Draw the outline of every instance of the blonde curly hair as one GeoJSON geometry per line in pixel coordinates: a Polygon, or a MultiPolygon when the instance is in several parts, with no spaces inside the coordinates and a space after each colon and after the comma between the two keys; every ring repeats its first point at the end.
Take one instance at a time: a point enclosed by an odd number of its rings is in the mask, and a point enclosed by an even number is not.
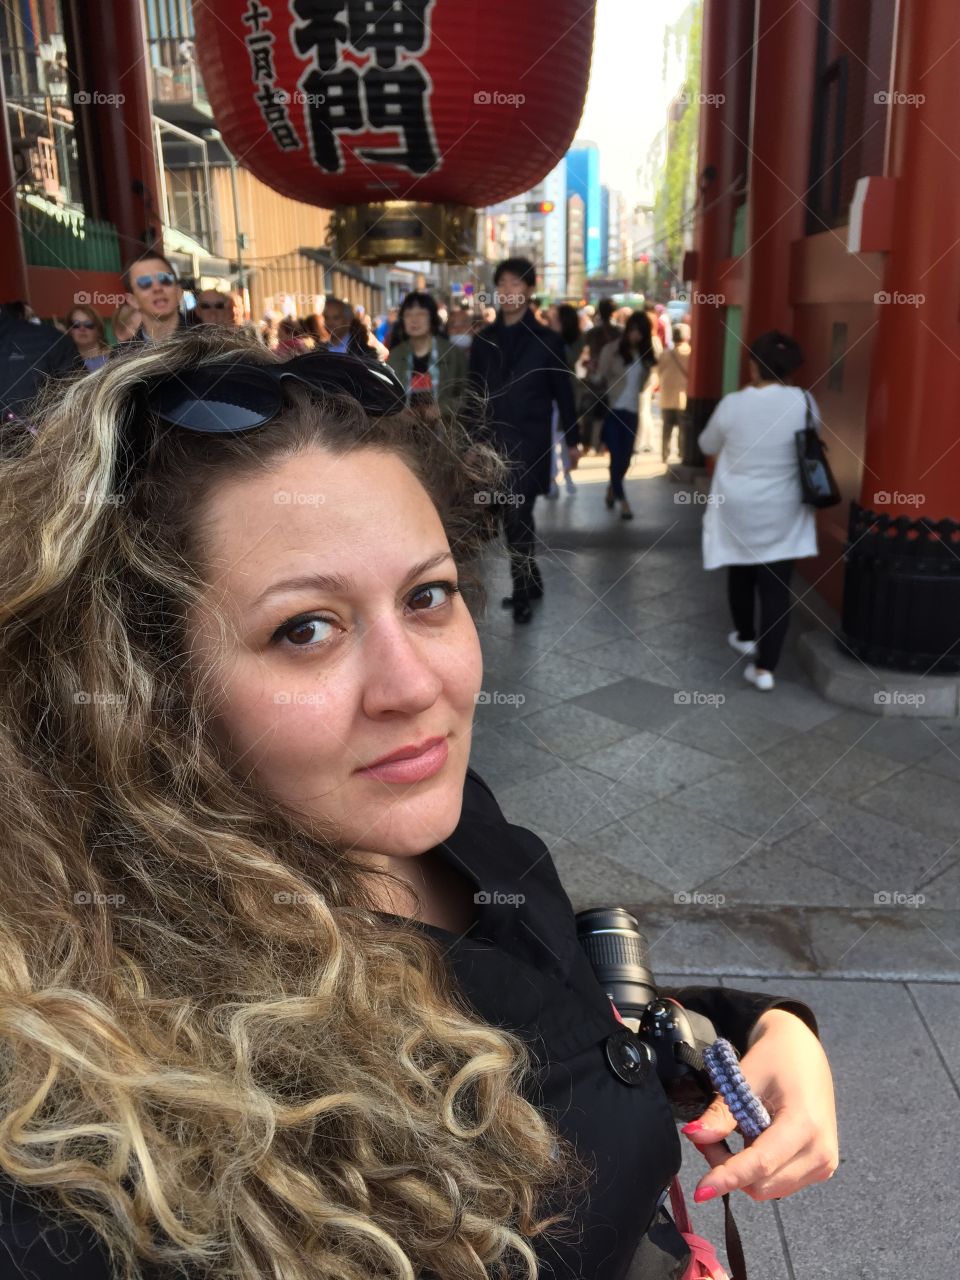
{"type": "Polygon", "coordinates": [[[216,673],[191,665],[185,620],[204,597],[203,543],[197,521],[205,493],[219,478],[268,467],[312,444],[338,454],[362,448],[391,449],[412,467],[437,505],[455,557],[467,567],[486,531],[474,492],[503,484],[503,463],[452,425],[406,411],[377,421],[342,395],[320,398],[286,382],[284,411],[251,438],[168,433],[118,495],[114,488],[124,411],[142,379],[237,355],[271,364],[277,358],[243,334],[201,329],[113,361],[95,374],[58,388],[36,412],[37,435],[9,443],[0,470],[0,763],[6,784],[0,827],[0,1169],[54,1216],[85,1220],[106,1244],[120,1280],[142,1280],[144,1264],[179,1266],[212,1280],[411,1280],[427,1274],[454,1280],[538,1274],[533,1242],[547,1230],[566,1230],[563,1211],[586,1175],[573,1150],[523,1094],[533,1065],[521,1038],[481,1022],[457,993],[439,946],[422,932],[378,917],[365,879],[334,833],[290,812],[238,773],[207,734],[216,673]]]}

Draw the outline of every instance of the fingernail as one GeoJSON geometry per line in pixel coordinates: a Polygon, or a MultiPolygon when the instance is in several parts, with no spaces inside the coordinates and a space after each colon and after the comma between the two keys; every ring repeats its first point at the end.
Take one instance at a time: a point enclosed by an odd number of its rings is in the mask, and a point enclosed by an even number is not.
{"type": "Polygon", "coordinates": [[[694,1195],[694,1201],[697,1203],[703,1203],[712,1199],[717,1195],[717,1189],[713,1187],[699,1188],[694,1195]]]}
{"type": "Polygon", "coordinates": [[[683,1126],[681,1130],[682,1133],[687,1134],[698,1133],[705,1129],[701,1121],[696,1120],[683,1126]]]}

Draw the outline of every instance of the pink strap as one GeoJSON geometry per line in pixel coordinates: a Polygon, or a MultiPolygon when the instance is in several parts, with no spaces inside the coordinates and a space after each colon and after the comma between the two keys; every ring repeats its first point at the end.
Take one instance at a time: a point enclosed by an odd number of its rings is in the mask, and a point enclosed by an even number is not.
{"type": "Polygon", "coordinates": [[[678,1179],[674,1178],[670,1188],[671,1208],[676,1225],[691,1252],[691,1262],[683,1280],[730,1280],[728,1273],[718,1258],[715,1247],[705,1239],[694,1234],[682,1190],[678,1179]]]}

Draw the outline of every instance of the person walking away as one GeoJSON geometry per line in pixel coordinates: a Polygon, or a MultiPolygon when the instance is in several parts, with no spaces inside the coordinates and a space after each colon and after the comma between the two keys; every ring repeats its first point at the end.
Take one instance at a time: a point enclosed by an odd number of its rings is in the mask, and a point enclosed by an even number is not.
{"type": "Polygon", "coordinates": [[[633,519],[633,513],[625,494],[623,481],[630,464],[638,427],[640,398],[657,363],[649,318],[645,312],[637,311],[630,316],[621,339],[608,345],[601,354],[597,372],[609,406],[601,435],[610,452],[610,480],[605,501],[609,510],[619,501],[623,520],[633,519]]]}
{"type": "Polygon", "coordinates": [[[623,328],[612,321],[616,305],[611,298],[602,298],[597,304],[595,325],[586,332],[585,377],[585,411],[583,416],[584,446],[597,454],[601,443],[601,434],[607,408],[599,375],[599,359],[604,348],[622,336],[623,328]]]}
{"type": "Polygon", "coordinates": [[[411,406],[437,404],[442,411],[455,414],[459,411],[466,389],[469,371],[467,354],[442,335],[438,305],[434,297],[427,292],[413,291],[403,299],[399,313],[404,332],[404,339],[390,349],[386,361],[397,374],[407,390],[407,401],[411,406]]]}
{"type": "Polygon", "coordinates": [[[664,350],[664,344],[660,337],[660,319],[654,304],[647,304],[643,310],[650,326],[652,349],[657,362],[656,372],[648,381],[641,395],[639,405],[639,421],[638,438],[634,447],[640,452],[647,453],[653,452],[653,440],[655,428],[652,407],[653,396],[658,387],[659,373],[659,359],[664,350]]]}
{"type": "Polygon", "coordinates": [[[525,258],[511,258],[499,263],[494,276],[494,287],[500,307],[496,321],[475,336],[470,353],[470,382],[478,397],[472,413],[474,434],[492,441],[511,463],[511,490],[504,515],[504,530],[510,559],[512,594],[502,600],[505,607],[512,608],[514,622],[526,625],[532,618],[531,601],[543,596],[543,581],[535,556],[534,502],[538,495],[549,492],[552,463],[551,423],[555,404],[568,445],[571,471],[579,461],[576,409],[561,337],[533,319],[527,302],[536,282],[536,268],[525,258]]]}
{"type": "Polygon", "coordinates": [[[775,330],[759,335],[749,349],[751,384],[722,398],[698,439],[702,451],[717,458],[703,524],[703,557],[705,570],[728,567],[728,598],[735,628],[727,638],[732,648],[751,659],[744,669],[744,678],[760,690],[770,691],[789,624],[791,576],[796,559],[817,555],[817,534],[814,509],[803,503],[794,433],[805,428],[808,400],[814,423],[820,425],[819,411],[813,397],[788,382],[792,374],[803,362],[803,352],[793,337],[775,330]],[[759,603],[759,634],[755,622],[759,603]]]}
{"type": "Polygon", "coordinates": [[[687,325],[679,324],[673,328],[673,346],[662,354],[657,367],[659,386],[659,400],[662,423],[661,453],[663,463],[667,463],[671,454],[673,430],[677,430],[677,445],[680,457],[684,457],[684,416],[687,404],[687,390],[691,349],[689,340],[690,330],[687,325]]]}
{"type": "Polygon", "coordinates": [[[78,304],[69,312],[66,322],[67,330],[76,347],[76,351],[87,371],[91,372],[103,366],[110,357],[111,349],[107,341],[103,320],[93,308],[86,304],[78,304]]]}
{"type": "MultiPolygon", "coordinates": [[[[586,336],[581,330],[580,319],[576,308],[569,304],[560,304],[549,309],[549,327],[560,335],[564,345],[565,360],[570,371],[579,433],[585,397],[585,386],[578,372],[586,345],[586,336]]],[[[563,475],[567,494],[573,497],[576,493],[576,486],[573,480],[566,441],[559,424],[559,416],[555,407],[552,422],[552,435],[555,460],[548,497],[554,499],[559,497],[559,489],[556,459],[559,458],[559,467],[563,475]]]]}

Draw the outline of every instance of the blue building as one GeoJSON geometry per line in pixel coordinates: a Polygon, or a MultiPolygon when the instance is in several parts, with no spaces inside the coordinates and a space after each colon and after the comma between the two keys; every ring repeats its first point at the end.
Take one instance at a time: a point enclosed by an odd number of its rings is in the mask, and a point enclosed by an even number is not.
{"type": "Polygon", "coordinates": [[[585,219],[585,263],[587,276],[601,271],[606,248],[601,229],[601,190],[599,178],[599,149],[594,142],[576,142],[569,150],[566,157],[568,195],[579,194],[584,203],[585,219]]]}

